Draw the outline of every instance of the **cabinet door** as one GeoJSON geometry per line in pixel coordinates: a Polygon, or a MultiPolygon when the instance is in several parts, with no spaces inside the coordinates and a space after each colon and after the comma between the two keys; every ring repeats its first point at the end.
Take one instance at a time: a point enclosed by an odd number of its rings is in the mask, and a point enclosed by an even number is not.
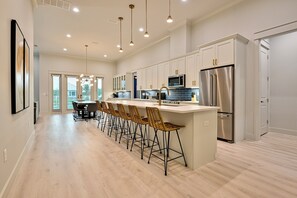
{"type": "Polygon", "coordinates": [[[185,57],[184,57],[182,58],[181,58],[174,60],[170,62],[170,74],[171,76],[176,75],[185,74],[185,57]]]}
{"type": "Polygon", "coordinates": [[[216,47],[216,66],[222,66],[227,65],[234,64],[234,40],[232,39],[226,41],[218,43],[216,47]]]}
{"type": "Polygon", "coordinates": [[[168,86],[168,76],[170,75],[170,71],[169,71],[170,69],[169,62],[164,62],[166,63],[159,64],[157,70],[158,68],[158,75],[157,73],[158,82],[157,89],[161,88],[163,86],[168,86]]]}
{"type": "Polygon", "coordinates": [[[152,88],[150,88],[155,90],[158,89],[158,76],[157,78],[158,74],[158,66],[156,65],[154,66],[152,66],[152,79],[151,77],[152,84],[152,88]]]}
{"type": "Polygon", "coordinates": [[[186,72],[186,62],[185,57],[181,58],[176,61],[178,62],[177,67],[178,71],[177,72],[178,75],[185,74],[186,72]]]}
{"type": "Polygon", "coordinates": [[[190,88],[199,87],[199,83],[198,68],[198,61],[199,55],[197,54],[192,54],[194,55],[187,56],[186,59],[186,88],[190,88]]]}
{"type": "Polygon", "coordinates": [[[210,45],[212,46],[208,46],[200,49],[201,61],[201,66],[203,69],[206,68],[212,67],[214,66],[214,62],[216,54],[216,46],[214,45],[210,45]]]}
{"type": "Polygon", "coordinates": [[[151,67],[149,67],[145,69],[146,77],[146,84],[145,82],[146,86],[144,86],[148,89],[152,89],[153,85],[152,84],[153,80],[152,82],[153,76],[153,68],[151,67]]]}

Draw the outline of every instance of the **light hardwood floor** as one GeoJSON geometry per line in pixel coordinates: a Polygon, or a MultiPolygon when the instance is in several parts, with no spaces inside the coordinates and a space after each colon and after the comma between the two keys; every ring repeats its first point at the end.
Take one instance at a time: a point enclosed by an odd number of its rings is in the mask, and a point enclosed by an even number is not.
{"type": "Polygon", "coordinates": [[[297,137],[274,133],[269,133],[256,142],[244,141],[237,144],[230,144],[218,141],[218,153],[215,161],[194,171],[174,162],[169,165],[168,176],[164,176],[162,163],[154,159],[147,165],[147,155],[141,161],[139,150],[135,148],[132,152],[126,150],[125,144],[119,144],[96,128],[96,122],[73,122],[71,115],[51,115],[41,117],[36,126],[36,135],[35,140],[13,185],[8,196],[10,198],[86,198],[149,197],[226,197],[230,198],[253,197],[282,197],[286,198],[297,197],[297,137]]]}

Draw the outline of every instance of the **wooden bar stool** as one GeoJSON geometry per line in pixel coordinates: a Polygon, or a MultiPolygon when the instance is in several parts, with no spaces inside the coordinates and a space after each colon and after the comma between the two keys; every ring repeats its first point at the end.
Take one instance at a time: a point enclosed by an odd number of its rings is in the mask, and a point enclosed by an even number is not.
{"type": "Polygon", "coordinates": [[[131,130],[131,116],[127,113],[126,112],[124,106],[121,104],[117,104],[117,106],[119,113],[121,120],[122,118],[121,131],[119,140],[119,144],[120,143],[123,133],[126,135],[127,147],[128,150],[129,144],[129,140],[132,139],[131,130]]]}
{"type": "Polygon", "coordinates": [[[169,122],[163,122],[163,121],[162,117],[158,108],[154,107],[146,107],[147,116],[148,116],[149,125],[154,128],[155,134],[152,147],[151,148],[150,155],[149,153],[148,163],[150,163],[150,159],[152,155],[163,161],[164,161],[164,165],[165,175],[167,175],[167,168],[168,162],[176,159],[181,157],[185,160],[184,161],[186,167],[187,165],[183,150],[179,135],[178,130],[184,126],[182,126],[176,125],[169,122]],[[181,151],[173,150],[175,149],[170,148],[170,133],[175,131],[176,132],[180,148],[181,151]],[[157,132],[162,130],[163,140],[163,148],[157,150],[153,150],[155,143],[159,144],[158,140],[158,136],[157,132]],[[179,155],[171,159],[169,159],[169,151],[172,151],[178,154],[180,154],[179,155]],[[163,151],[163,159],[153,153],[156,152],[160,152],[163,151]]]}
{"type": "Polygon", "coordinates": [[[115,128],[115,141],[117,141],[117,136],[119,132],[118,130],[120,127],[120,116],[119,111],[114,109],[113,103],[107,103],[108,105],[111,116],[111,125],[109,132],[109,136],[111,137],[113,131],[115,128]]]}
{"type": "Polygon", "coordinates": [[[106,102],[102,101],[101,103],[103,112],[104,113],[103,118],[104,121],[103,122],[101,126],[101,129],[104,133],[106,125],[110,125],[111,115],[110,111],[107,106],[106,102]]]}
{"type": "Polygon", "coordinates": [[[103,123],[102,122],[104,121],[104,114],[102,106],[100,101],[96,100],[97,113],[97,117],[98,123],[97,128],[99,128],[99,125],[103,123]]]}
{"type": "Polygon", "coordinates": [[[140,114],[136,106],[132,105],[128,105],[129,111],[130,117],[131,115],[131,120],[136,124],[134,130],[133,135],[132,142],[130,150],[131,152],[135,142],[140,142],[141,154],[141,159],[143,159],[143,155],[145,143],[146,139],[147,141],[147,145],[149,148],[149,142],[148,131],[147,127],[149,123],[147,118],[143,118],[140,114]],[[139,128],[140,132],[140,141],[137,137],[137,128],[139,128]],[[145,128],[144,134],[143,131],[143,125],[145,128]]]}

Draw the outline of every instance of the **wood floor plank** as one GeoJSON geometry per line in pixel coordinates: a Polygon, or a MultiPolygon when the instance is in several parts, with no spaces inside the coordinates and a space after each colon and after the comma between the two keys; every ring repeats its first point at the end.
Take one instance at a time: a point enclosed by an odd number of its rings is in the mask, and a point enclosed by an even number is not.
{"type": "Polygon", "coordinates": [[[269,133],[261,137],[261,141],[244,141],[234,144],[218,141],[218,150],[215,161],[195,170],[191,170],[176,162],[170,162],[168,176],[164,176],[163,163],[155,158],[152,158],[151,163],[147,164],[148,150],[144,154],[144,160],[140,160],[140,148],[134,147],[132,152],[126,149],[125,140],[120,144],[97,128],[97,122],[93,120],[86,122],[74,122],[71,115],[43,115],[36,125],[36,136],[32,147],[26,157],[9,193],[8,198],[91,198],[143,197],[154,198],[180,197],[199,198],[208,197],[217,198],[226,197],[230,198],[257,197],[297,197],[297,137],[278,133],[269,133]]]}

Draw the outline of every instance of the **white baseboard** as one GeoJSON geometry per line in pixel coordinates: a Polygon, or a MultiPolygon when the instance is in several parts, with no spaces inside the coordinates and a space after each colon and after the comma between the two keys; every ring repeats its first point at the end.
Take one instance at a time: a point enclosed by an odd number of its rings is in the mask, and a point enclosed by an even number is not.
{"type": "Polygon", "coordinates": [[[0,193],[0,198],[4,198],[7,197],[8,194],[12,184],[14,181],[19,170],[23,163],[24,158],[26,155],[26,154],[30,149],[32,145],[34,138],[35,134],[35,130],[34,129],[30,136],[25,145],[24,148],[21,153],[11,173],[2,190],[0,193]]]}
{"type": "Polygon", "coordinates": [[[297,136],[297,130],[284,129],[282,128],[270,127],[269,130],[271,132],[281,133],[284,134],[293,135],[297,136]]]}

